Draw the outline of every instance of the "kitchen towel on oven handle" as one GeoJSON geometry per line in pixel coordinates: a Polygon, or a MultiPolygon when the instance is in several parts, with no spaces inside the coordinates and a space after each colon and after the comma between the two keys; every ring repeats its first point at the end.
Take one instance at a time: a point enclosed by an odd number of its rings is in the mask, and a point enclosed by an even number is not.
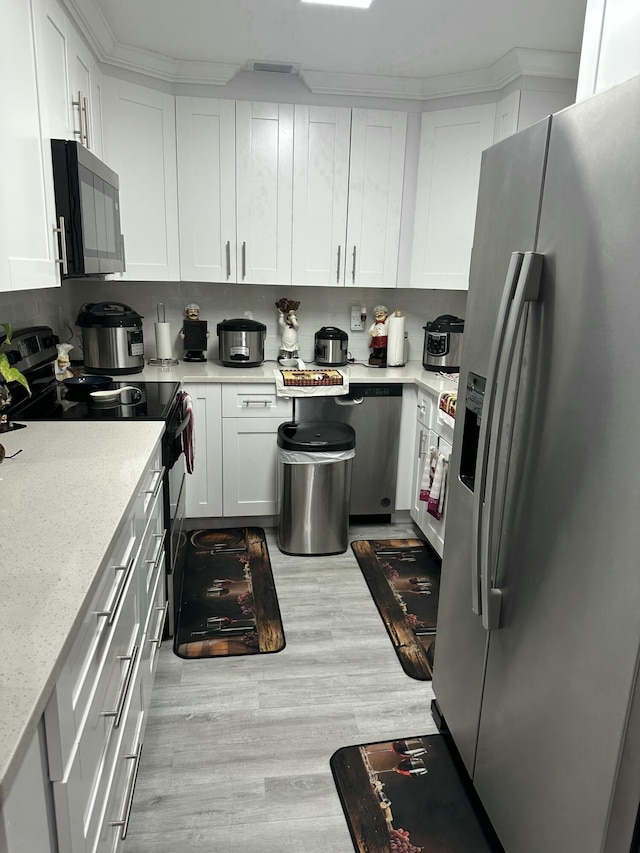
{"type": "Polygon", "coordinates": [[[181,431],[182,448],[185,456],[187,473],[193,474],[195,445],[194,418],[193,406],[191,396],[186,392],[181,392],[180,398],[183,415],[183,420],[179,431],[181,431]]]}
{"type": "Polygon", "coordinates": [[[436,446],[430,446],[429,451],[429,464],[424,467],[419,499],[427,503],[427,512],[437,520],[441,520],[443,514],[446,491],[449,460],[436,446]]]}

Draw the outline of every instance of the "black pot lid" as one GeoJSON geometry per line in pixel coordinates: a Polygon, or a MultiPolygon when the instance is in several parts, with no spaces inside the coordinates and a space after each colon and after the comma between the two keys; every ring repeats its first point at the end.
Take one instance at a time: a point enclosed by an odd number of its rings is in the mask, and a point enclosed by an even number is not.
{"type": "Polygon", "coordinates": [[[347,333],[336,327],[330,326],[328,327],[324,326],[315,335],[316,339],[335,340],[347,341],[348,337],[347,333]]]}
{"type": "Polygon", "coordinates": [[[423,328],[429,332],[452,333],[460,333],[464,331],[464,319],[456,317],[453,315],[442,315],[432,321],[428,322],[423,328]]]}
{"type": "Polygon", "coordinates": [[[288,422],[279,425],[277,442],[279,447],[289,450],[298,450],[310,452],[322,452],[348,450],[355,447],[355,431],[350,425],[336,422],[320,422],[294,423],[288,422]]]}
{"type": "Polygon", "coordinates": [[[102,302],[97,304],[87,303],[81,307],[76,323],[81,327],[142,327],[142,316],[130,307],[121,303],[102,302]]]}
{"type": "Polygon", "coordinates": [[[238,318],[234,319],[226,319],[217,324],[217,332],[219,336],[221,331],[243,331],[247,332],[266,331],[266,325],[257,321],[245,318],[238,318]]]}

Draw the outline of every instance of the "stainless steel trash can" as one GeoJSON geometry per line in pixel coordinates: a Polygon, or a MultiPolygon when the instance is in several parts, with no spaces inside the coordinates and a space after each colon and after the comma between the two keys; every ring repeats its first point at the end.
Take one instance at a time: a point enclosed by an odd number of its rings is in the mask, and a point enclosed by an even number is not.
{"type": "Polygon", "coordinates": [[[348,527],[352,461],[355,454],[355,431],[349,424],[313,422],[301,424],[287,422],[280,425],[278,431],[278,547],[284,553],[294,555],[326,555],[344,553],[348,546],[348,527]]]}

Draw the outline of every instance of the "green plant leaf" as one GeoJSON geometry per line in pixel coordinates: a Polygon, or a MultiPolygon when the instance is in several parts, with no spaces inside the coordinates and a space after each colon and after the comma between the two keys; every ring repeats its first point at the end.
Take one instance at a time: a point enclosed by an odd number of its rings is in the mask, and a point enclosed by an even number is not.
{"type": "Polygon", "coordinates": [[[16,381],[24,387],[31,397],[30,387],[27,380],[21,372],[15,368],[10,366],[7,355],[4,353],[0,352],[0,376],[7,382],[16,381]]]}
{"type": "Polygon", "coordinates": [[[6,323],[1,323],[4,330],[5,336],[6,334],[6,339],[4,343],[8,344],[11,342],[12,334],[12,329],[11,325],[6,323]]]}

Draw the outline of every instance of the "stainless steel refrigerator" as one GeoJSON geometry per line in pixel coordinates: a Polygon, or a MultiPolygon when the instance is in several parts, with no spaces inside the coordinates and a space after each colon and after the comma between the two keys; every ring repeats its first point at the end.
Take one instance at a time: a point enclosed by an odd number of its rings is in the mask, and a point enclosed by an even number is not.
{"type": "Polygon", "coordinates": [[[638,848],[634,835],[640,799],[640,699],[638,681],[640,650],[640,77],[575,105],[487,150],[483,156],[459,389],[438,616],[438,636],[433,684],[437,704],[488,815],[507,853],[616,853],[638,848]]]}

